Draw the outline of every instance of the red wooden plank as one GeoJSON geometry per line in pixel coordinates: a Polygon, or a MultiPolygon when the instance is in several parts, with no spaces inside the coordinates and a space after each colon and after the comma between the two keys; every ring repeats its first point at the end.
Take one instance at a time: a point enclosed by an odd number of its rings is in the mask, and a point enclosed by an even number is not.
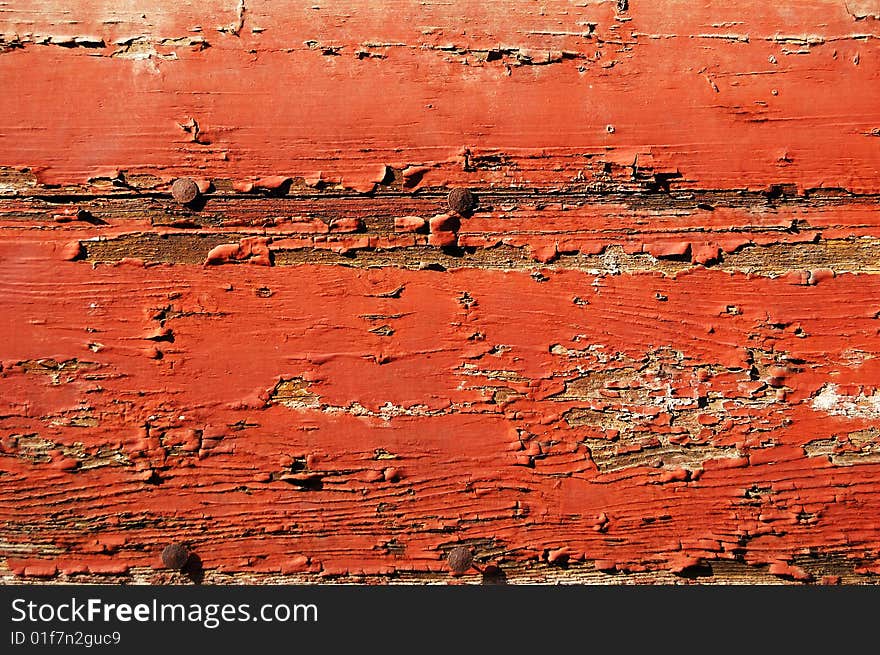
{"type": "Polygon", "coordinates": [[[34,12],[4,11],[4,41],[15,46],[0,58],[0,75],[18,90],[0,99],[0,143],[7,165],[32,168],[47,182],[80,181],[121,170],[173,176],[199,169],[205,176],[237,179],[275,175],[310,178],[320,174],[356,189],[370,187],[379,165],[430,167],[422,184],[458,183],[553,187],[589,177],[596,164],[641,165],[645,170],[682,175],[680,186],[703,188],[758,188],[785,182],[802,188],[836,186],[858,191],[878,190],[876,20],[857,20],[844,2],[806,2],[797,12],[759,2],[705,3],[684,13],[664,3],[615,16],[613,1],[580,9],[566,2],[550,3],[543,11],[531,3],[508,3],[463,13],[454,6],[392,3],[326,12],[298,3],[275,9],[256,4],[245,13],[245,28],[234,34],[215,29],[236,16],[227,5],[182,7],[180,14],[156,11],[143,20],[123,9],[119,18],[100,3],[53,11],[51,2],[34,12]],[[547,52],[561,60],[535,66],[547,52]],[[200,135],[181,128],[196,120],[200,135]],[[488,48],[494,61],[480,62],[488,48]],[[368,50],[385,58],[357,55],[368,50]]]}
{"type": "Polygon", "coordinates": [[[160,556],[167,544],[189,544],[209,582],[450,580],[452,548],[472,549],[479,567],[517,582],[875,582],[880,574],[880,317],[878,15],[875,3],[860,1],[645,3],[440,3],[404,1],[339,3],[181,2],[174,5],[41,0],[0,6],[0,77],[13,92],[0,94],[0,514],[0,579],[7,581],[179,581],[160,556]],[[478,196],[476,207],[453,210],[446,193],[466,186],[478,196]],[[189,205],[171,186],[178,177],[194,180],[200,193],[189,205]]]}
{"type": "MultiPolygon", "coordinates": [[[[3,398],[5,531],[7,540],[58,546],[58,557],[41,557],[64,571],[153,566],[165,541],[189,540],[209,569],[257,574],[305,569],[326,574],[440,569],[443,547],[463,540],[514,561],[543,560],[558,550],[623,570],[676,570],[682,557],[733,559],[738,553],[753,564],[789,563],[813,549],[839,553],[853,569],[872,561],[877,549],[876,387],[880,290],[874,277],[843,275],[812,286],[792,286],[786,281],[702,271],[675,278],[650,275],[603,277],[549,270],[541,283],[525,272],[361,270],[332,267],[93,266],[76,262],[59,265],[48,243],[23,240],[2,246],[3,398]],[[119,540],[106,548],[77,526],[99,525],[98,540],[119,540]]],[[[31,561],[19,554],[9,564],[18,573],[31,561]]]]}

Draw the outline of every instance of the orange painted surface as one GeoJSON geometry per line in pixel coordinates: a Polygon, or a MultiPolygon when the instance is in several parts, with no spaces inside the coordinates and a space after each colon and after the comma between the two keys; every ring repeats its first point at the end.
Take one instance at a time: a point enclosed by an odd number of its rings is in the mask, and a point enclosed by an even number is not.
{"type": "Polygon", "coordinates": [[[17,92],[0,95],[0,573],[10,580],[154,579],[165,544],[186,542],[215,580],[350,579],[448,579],[444,554],[460,543],[513,579],[682,581],[705,567],[736,565],[771,580],[873,582],[880,573],[880,227],[876,206],[880,168],[880,12],[873,3],[812,0],[794,6],[761,2],[446,3],[183,3],[134,11],[100,2],[40,2],[0,7],[0,78],[17,92]],[[197,180],[201,196],[189,207],[173,201],[170,182],[180,176],[197,180]],[[444,201],[455,186],[474,189],[479,205],[458,215],[444,201]]]}
{"type": "Polygon", "coordinates": [[[0,12],[0,26],[8,49],[0,60],[0,76],[17,91],[0,97],[0,147],[7,165],[32,167],[47,182],[79,181],[120,171],[242,179],[275,175],[309,178],[320,174],[356,189],[372,184],[378,165],[429,166],[423,184],[455,183],[553,187],[570,182],[602,161],[683,175],[682,185],[700,188],[761,188],[773,183],[877,191],[877,108],[880,102],[874,3],[815,0],[790,4],[744,1],[639,3],[630,11],[616,15],[616,3],[520,2],[479,6],[398,1],[318,4],[247,2],[239,20],[234,2],[175,3],[173,11],[159,3],[130,11],[100,2],[40,2],[0,12]],[[466,175],[461,169],[466,149],[474,158],[499,156],[501,161],[466,175]],[[194,120],[199,124],[199,136],[180,127],[194,120]]]}

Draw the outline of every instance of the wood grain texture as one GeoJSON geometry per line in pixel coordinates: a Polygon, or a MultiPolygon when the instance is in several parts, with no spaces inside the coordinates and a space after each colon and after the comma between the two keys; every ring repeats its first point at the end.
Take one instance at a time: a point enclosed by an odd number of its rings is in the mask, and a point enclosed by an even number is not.
{"type": "Polygon", "coordinates": [[[878,30],[868,2],[810,0],[791,5],[757,1],[639,3],[618,15],[616,2],[485,3],[480,7],[403,1],[339,3],[201,2],[117,8],[107,2],[40,2],[6,4],[0,12],[4,49],[0,73],[17,91],[0,98],[0,144],[7,164],[33,168],[45,182],[81,181],[122,171],[174,176],[201,170],[205,176],[244,179],[254,176],[324,177],[358,190],[372,185],[378,165],[428,169],[420,182],[552,187],[590,177],[593,169],[622,164],[682,177],[680,184],[698,188],[749,187],[788,183],[804,188],[835,186],[857,191],[877,191],[878,30]]]}
{"type": "Polygon", "coordinates": [[[41,1],[0,5],[0,78],[17,91],[0,96],[0,578],[5,582],[277,582],[874,583],[880,578],[880,98],[880,7],[868,1],[736,2],[353,3],[241,2],[122,3],[41,1]],[[165,570],[159,555],[168,543],[188,543],[199,563],[183,573],[165,570]],[[445,555],[461,544],[474,551],[477,566],[453,576],[445,555]],[[187,206],[173,200],[170,183],[180,176],[197,181],[201,195],[187,206]],[[473,211],[453,212],[446,193],[467,186],[478,196],[473,211]]]}

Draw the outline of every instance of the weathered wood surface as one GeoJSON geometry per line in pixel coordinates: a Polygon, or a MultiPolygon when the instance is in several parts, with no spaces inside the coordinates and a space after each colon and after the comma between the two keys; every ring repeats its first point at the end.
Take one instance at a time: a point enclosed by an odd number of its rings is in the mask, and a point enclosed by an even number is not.
{"type": "Polygon", "coordinates": [[[5,582],[149,581],[586,582],[876,582],[880,576],[880,55],[880,5],[862,0],[683,2],[233,2],[122,3],[41,0],[0,5],[0,264],[0,578],[5,582]],[[161,550],[187,542],[202,563],[186,575],[162,569],[161,550]],[[461,544],[475,551],[477,567],[453,579],[444,555],[461,544]],[[202,194],[188,206],[174,201],[170,184],[179,176],[197,180],[202,194]],[[446,193],[461,186],[477,193],[478,206],[460,215],[447,207],[446,193]]]}

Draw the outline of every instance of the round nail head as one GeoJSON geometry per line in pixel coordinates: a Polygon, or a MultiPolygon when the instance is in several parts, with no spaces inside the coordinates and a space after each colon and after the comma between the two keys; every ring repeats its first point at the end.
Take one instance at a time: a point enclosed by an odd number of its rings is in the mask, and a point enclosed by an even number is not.
{"type": "Polygon", "coordinates": [[[457,546],[449,551],[446,558],[449,566],[452,571],[459,574],[467,571],[473,563],[473,554],[471,550],[464,546],[457,546]]]}
{"type": "Polygon", "coordinates": [[[448,205],[451,210],[462,215],[467,215],[476,207],[476,197],[472,192],[464,188],[455,188],[450,191],[447,198],[448,205]]]}
{"type": "Polygon", "coordinates": [[[163,563],[167,568],[179,570],[185,567],[190,557],[190,551],[185,545],[177,543],[173,543],[166,546],[163,550],[161,555],[163,563]]]}
{"type": "Polygon", "coordinates": [[[194,201],[199,196],[199,187],[192,179],[186,178],[179,178],[173,183],[171,191],[175,201],[180,204],[188,204],[194,201]]]}

